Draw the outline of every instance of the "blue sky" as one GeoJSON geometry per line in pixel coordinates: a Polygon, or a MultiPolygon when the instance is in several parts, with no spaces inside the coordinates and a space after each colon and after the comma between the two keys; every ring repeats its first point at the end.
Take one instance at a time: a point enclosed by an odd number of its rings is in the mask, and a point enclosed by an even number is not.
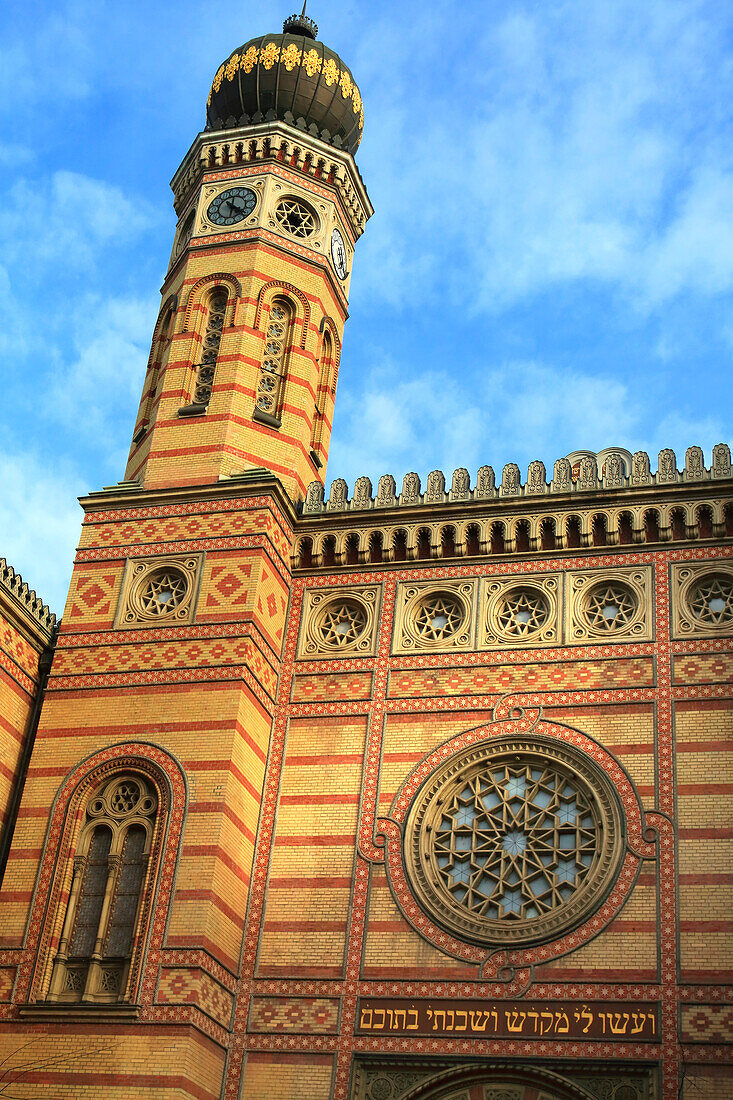
{"type": "MultiPolygon", "coordinates": [[[[703,0],[475,0],[471,4],[449,0],[309,0],[322,37],[351,66],[365,100],[365,134],[357,159],[376,211],[356,254],[329,469],[329,478],[418,471],[494,465],[554,459],[573,450],[618,445],[655,454],[664,445],[677,449],[730,440],[733,326],[733,7],[703,0]]],[[[58,612],[62,608],[81,516],[75,496],[121,478],[175,226],[169,181],[204,119],[207,90],[220,61],[247,38],[278,29],[291,8],[277,0],[80,2],[76,0],[5,0],[0,60],[0,347],[7,372],[0,412],[0,551],[58,612]]]]}

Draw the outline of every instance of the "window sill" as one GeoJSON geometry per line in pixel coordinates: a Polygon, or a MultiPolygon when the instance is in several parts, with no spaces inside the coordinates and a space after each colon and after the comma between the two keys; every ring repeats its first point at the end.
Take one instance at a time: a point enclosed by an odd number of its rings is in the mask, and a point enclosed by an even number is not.
{"type": "Polygon", "coordinates": [[[187,405],[180,407],[177,415],[180,417],[189,417],[203,415],[207,412],[207,405],[200,403],[192,403],[187,405]]]}
{"type": "Polygon", "coordinates": [[[282,423],[281,419],[259,409],[255,407],[253,414],[253,419],[266,425],[276,429],[280,428],[282,423]]]}
{"type": "Polygon", "coordinates": [[[94,1020],[95,1022],[129,1020],[139,1019],[140,1009],[138,1005],[127,1003],[91,1003],[46,1001],[18,1006],[20,1018],[36,1020],[71,1021],[76,1022],[94,1020]]]}

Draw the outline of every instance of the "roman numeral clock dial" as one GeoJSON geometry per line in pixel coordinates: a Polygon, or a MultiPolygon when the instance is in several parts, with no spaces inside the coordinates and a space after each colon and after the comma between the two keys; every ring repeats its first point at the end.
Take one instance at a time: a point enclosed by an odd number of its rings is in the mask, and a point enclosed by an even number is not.
{"type": "Polygon", "coordinates": [[[332,232],[331,241],[331,254],[334,267],[338,276],[341,280],[345,279],[348,272],[347,267],[347,259],[346,250],[342,235],[338,228],[334,228],[332,232]]]}

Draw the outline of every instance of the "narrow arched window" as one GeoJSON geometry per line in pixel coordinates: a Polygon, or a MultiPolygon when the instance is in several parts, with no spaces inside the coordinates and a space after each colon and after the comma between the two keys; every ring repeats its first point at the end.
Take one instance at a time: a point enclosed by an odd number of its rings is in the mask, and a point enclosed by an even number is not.
{"type": "Polygon", "coordinates": [[[222,287],[216,287],[209,296],[207,306],[206,328],[204,332],[200,362],[197,369],[193,401],[193,405],[206,407],[210,401],[223,330],[228,299],[227,291],[222,287]]]}
{"type": "Polygon", "coordinates": [[[328,398],[333,392],[334,363],[332,338],[329,332],[325,331],[323,337],[318,383],[315,401],[314,414],[311,436],[311,450],[317,460],[318,464],[322,464],[324,457],[321,453],[323,446],[323,439],[328,398]]]}
{"type": "Polygon", "coordinates": [[[256,393],[254,414],[255,418],[273,427],[279,428],[281,423],[282,405],[285,383],[293,317],[293,310],[289,302],[284,299],[276,299],[271,306],[266,334],[263,358],[256,393]]]}
{"type": "Polygon", "coordinates": [[[139,915],[146,879],[158,804],[155,792],[140,775],[122,775],[106,781],[94,790],[86,805],[85,816],[73,868],[73,876],[58,949],[54,961],[48,1000],[62,1002],[108,1003],[126,1000],[126,986],[132,960],[139,915]]]}
{"type": "Polygon", "coordinates": [[[174,302],[162,311],[157,324],[139,416],[132,442],[137,443],[142,439],[155,414],[155,410],[161,394],[163,383],[163,378],[169,358],[175,327],[176,307],[174,302]]]}

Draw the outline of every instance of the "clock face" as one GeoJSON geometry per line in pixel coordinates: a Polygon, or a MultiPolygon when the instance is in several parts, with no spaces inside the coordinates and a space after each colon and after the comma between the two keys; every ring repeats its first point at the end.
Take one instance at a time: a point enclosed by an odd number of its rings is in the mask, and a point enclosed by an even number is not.
{"type": "Polygon", "coordinates": [[[209,205],[207,212],[208,218],[217,225],[228,226],[238,223],[251,214],[256,206],[257,196],[251,189],[244,187],[237,187],[228,189],[216,196],[209,205]]]}
{"type": "Polygon", "coordinates": [[[331,255],[335,269],[340,279],[345,279],[347,272],[347,261],[346,250],[341,232],[338,228],[334,228],[331,237],[331,255]]]}

